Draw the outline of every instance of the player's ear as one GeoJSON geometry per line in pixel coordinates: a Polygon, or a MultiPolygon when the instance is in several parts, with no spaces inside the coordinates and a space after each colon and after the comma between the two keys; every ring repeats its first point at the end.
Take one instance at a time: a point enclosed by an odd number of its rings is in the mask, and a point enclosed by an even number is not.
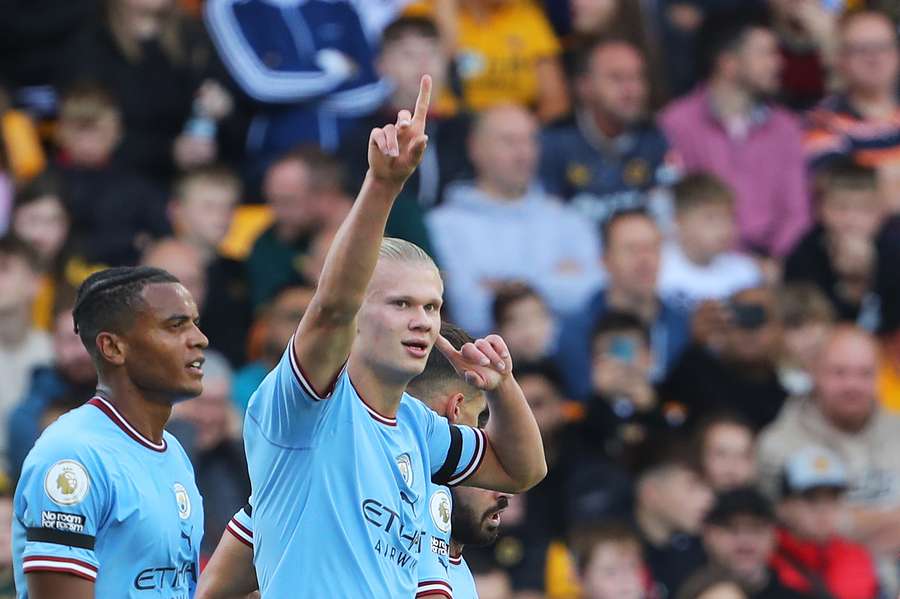
{"type": "Polygon", "coordinates": [[[102,332],[97,335],[96,342],[97,349],[101,357],[104,361],[116,366],[122,366],[125,360],[126,346],[124,339],[114,333],[108,332],[102,332]]]}
{"type": "Polygon", "coordinates": [[[455,393],[449,400],[447,406],[447,412],[446,417],[451,424],[455,424],[458,423],[461,416],[462,406],[465,399],[464,395],[461,393],[455,393]]]}

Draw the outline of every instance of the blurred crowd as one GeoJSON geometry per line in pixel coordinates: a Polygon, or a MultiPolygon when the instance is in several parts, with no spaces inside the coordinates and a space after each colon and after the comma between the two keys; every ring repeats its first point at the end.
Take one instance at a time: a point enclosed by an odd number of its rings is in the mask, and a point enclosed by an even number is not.
{"type": "MultiPolygon", "coordinates": [[[[900,153],[900,10],[895,0],[30,0],[5,11],[0,28],[0,462],[0,531],[9,531],[9,497],[25,455],[46,425],[93,395],[96,373],[72,326],[73,291],[88,274],[106,266],[144,264],[169,269],[194,294],[210,344],[201,398],[176,406],[170,427],[191,455],[206,510],[205,556],[250,492],[240,430],[248,398],[277,361],[311,298],[331,240],[365,174],[368,133],[413,105],[422,73],[435,80],[425,158],[393,209],[386,233],[418,243],[437,259],[445,280],[446,317],[478,337],[496,331],[509,343],[518,377],[542,431],[550,474],[537,488],[511,500],[496,544],[466,551],[483,599],[894,599],[900,586],[900,153]]],[[[10,584],[8,539],[0,544],[0,598],[10,584]]]]}

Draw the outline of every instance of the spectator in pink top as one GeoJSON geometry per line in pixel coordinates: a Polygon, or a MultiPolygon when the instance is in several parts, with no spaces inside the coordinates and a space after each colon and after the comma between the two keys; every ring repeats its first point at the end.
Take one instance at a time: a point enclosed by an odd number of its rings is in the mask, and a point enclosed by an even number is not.
{"type": "Polygon", "coordinates": [[[709,171],[727,182],[736,190],[736,214],[741,246],[764,255],[780,257],[786,254],[809,226],[810,215],[801,129],[794,117],[770,100],[779,91],[781,63],[776,37],[761,20],[750,18],[745,14],[730,14],[722,17],[711,17],[704,26],[707,46],[702,54],[709,60],[707,81],[694,92],[666,108],[661,118],[662,125],[672,145],[682,157],[686,171],[709,171]]]}

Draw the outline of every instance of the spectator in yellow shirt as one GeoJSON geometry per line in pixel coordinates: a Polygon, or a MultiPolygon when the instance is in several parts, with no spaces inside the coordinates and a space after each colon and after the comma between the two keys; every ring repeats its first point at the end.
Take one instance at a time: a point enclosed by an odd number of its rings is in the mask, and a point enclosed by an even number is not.
{"type": "Polygon", "coordinates": [[[431,4],[436,20],[440,23],[445,45],[455,53],[457,71],[461,79],[463,103],[471,110],[478,111],[500,104],[515,103],[534,109],[543,122],[553,121],[569,112],[569,95],[560,57],[561,49],[559,42],[542,10],[530,0],[433,0],[431,4]]]}

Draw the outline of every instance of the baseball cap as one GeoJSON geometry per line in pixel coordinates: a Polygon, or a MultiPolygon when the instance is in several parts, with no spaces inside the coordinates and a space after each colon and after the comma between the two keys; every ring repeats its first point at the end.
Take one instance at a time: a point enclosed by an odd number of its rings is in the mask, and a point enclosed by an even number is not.
{"type": "Polygon", "coordinates": [[[748,516],[755,517],[768,522],[774,522],[775,518],[774,512],[771,502],[759,491],[755,487],[745,486],[726,491],[718,495],[712,508],[707,515],[705,520],[707,524],[722,526],[727,526],[735,516],[748,516]]]}
{"type": "Polygon", "coordinates": [[[782,474],[782,495],[785,496],[805,493],[815,489],[828,488],[841,490],[847,487],[848,483],[846,470],[839,456],[825,448],[817,446],[808,446],[790,455],[785,463],[782,474]]]}

